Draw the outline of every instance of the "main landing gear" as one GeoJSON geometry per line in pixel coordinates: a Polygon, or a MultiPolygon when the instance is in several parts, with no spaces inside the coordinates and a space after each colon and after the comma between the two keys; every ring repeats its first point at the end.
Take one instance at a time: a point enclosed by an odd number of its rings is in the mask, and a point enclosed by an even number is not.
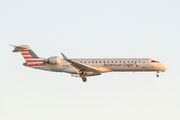
{"type": "Polygon", "coordinates": [[[158,75],[159,71],[157,71],[157,73],[156,77],[159,77],[159,73],[158,75]]]}
{"type": "Polygon", "coordinates": [[[86,82],[87,81],[86,74],[84,71],[81,75],[80,73],[80,77],[81,77],[83,82],[86,82]]]}

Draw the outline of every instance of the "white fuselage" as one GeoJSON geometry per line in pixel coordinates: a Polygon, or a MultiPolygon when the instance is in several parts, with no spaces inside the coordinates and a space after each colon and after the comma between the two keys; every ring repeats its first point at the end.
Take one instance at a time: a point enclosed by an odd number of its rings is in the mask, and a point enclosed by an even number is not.
{"type": "MultiPolygon", "coordinates": [[[[102,70],[102,73],[107,72],[131,72],[140,71],[138,72],[145,71],[164,71],[168,68],[166,66],[153,59],[147,58],[115,58],[113,59],[71,59],[73,60],[86,65],[95,67],[102,70]]],[[[46,64],[46,66],[42,67],[35,67],[33,68],[39,69],[52,71],[57,72],[64,72],[73,74],[77,74],[77,70],[70,65],[70,63],[69,63],[63,59],[62,59],[60,64],[56,64],[54,65],[50,64],[46,64]]]]}

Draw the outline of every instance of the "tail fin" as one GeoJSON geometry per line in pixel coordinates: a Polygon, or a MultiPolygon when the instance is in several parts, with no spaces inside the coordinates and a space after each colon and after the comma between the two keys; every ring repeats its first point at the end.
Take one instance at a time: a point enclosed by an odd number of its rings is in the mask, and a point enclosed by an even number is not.
{"type": "MultiPolygon", "coordinates": [[[[33,63],[42,63],[42,61],[43,59],[37,56],[28,45],[22,45],[18,46],[14,45],[9,45],[14,47],[14,50],[11,52],[21,52],[21,53],[25,60],[28,66],[37,66],[33,63]]],[[[46,65],[44,64],[36,64],[39,65],[46,65]]]]}

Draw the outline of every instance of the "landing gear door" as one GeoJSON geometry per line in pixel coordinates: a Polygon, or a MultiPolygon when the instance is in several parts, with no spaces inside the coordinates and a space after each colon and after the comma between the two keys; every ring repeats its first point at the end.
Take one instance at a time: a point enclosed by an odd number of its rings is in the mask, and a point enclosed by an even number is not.
{"type": "Polygon", "coordinates": [[[142,61],[142,68],[147,68],[147,61],[142,61]]]}

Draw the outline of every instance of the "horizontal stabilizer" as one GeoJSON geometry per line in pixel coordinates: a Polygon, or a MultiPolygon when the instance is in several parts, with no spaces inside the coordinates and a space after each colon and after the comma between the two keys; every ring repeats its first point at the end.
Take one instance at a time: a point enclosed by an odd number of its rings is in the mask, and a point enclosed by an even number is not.
{"type": "Polygon", "coordinates": [[[22,45],[18,46],[14,45],[9,45],[14,47],[14,50],[11,52],[19,52],[19,50],[30,49],[32,49],[27,45],[22,45]]]}

